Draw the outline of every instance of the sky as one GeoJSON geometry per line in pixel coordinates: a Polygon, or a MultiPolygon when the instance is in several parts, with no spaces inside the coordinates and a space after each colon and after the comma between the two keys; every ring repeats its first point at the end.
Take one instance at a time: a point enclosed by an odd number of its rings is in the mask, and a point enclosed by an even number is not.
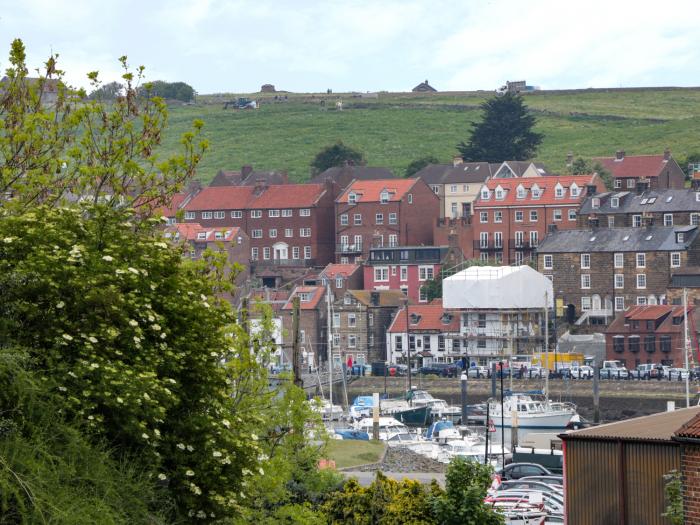
{"type": "Polygon", "coordinates": [[[461,0],[347,0],[343,1],[267,0],[248,1],[186,0],[0,0],[0,70],[5,71],[10,44],[15,37],[24,40],[32,68],[39,67],[51,53],[59,53],[59,63],[71,85],[87,87],[86,73],[97,70],[105,83],[120,78],[118,58],[125,54],[132,66],[145,65],[147,80],[186,81],[200,93],[255,92],[266,82],[292,92],[349,91],[407,91],[426,79],[439,91],[492,90],[513,79],[546,89],[649,86],[700,86],[700,30],[697,26],[700,4],[697,0],[669,0],[663,3],[621,0],[461,0]]]}

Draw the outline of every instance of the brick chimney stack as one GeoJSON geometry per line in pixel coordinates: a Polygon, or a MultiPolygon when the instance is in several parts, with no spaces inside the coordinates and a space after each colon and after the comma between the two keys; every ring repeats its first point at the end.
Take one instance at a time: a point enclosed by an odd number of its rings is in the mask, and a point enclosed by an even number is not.
{"type": "Polygon", "coordinates": [[[265,178],[259,178],[255,180],[254,193],[257,196],[261,195],[268,187],[268,185],[265,178]]]}
{"type": "Polygon", "coordinates": [[[245,180],[253,171],[253,169],[251,165],[244,165],[241,169],[241,180],[245,180]]]}
{"type": "Polygon", "coordinates": [[[615,160],[617,161],[621,161],[624,159],[625,155],[625,151],[623,150],[617,150],[616,153],[615,160]]]}
{"type": "Polygon", "coordinates": [[[569,151],[566,157],[566,165],[567,167],[571,167],[573,163],[573,156],[574,158],[573,152],[569,151]]]}
{"type": "Polygon", "coordinates": [[[667,146],[664,150],[664,160],[667,161],[671,158],[671,152],[669,148],[667,146]]]}
{"type": "Polygon", "coordinates": [[[456,167],[464,163],[464,161],[462,157],[460,156],[454,156],[453,159],[453,167],[456,167]]]}

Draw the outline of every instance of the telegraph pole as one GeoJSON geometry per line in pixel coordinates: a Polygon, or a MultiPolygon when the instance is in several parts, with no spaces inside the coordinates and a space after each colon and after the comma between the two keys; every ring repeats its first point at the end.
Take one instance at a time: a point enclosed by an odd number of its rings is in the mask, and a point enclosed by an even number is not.
{"type": "Polygon", "coordinates": [[[294,382],[295,386],[303,387],[303,381],[301,377],[301,367],[300,334],[299,330],[300,314],[300,299],[298,295],[292,299],[293,310],[292,313],[292,330],[293,334],[292,347],[292,362],[294,382]]]}

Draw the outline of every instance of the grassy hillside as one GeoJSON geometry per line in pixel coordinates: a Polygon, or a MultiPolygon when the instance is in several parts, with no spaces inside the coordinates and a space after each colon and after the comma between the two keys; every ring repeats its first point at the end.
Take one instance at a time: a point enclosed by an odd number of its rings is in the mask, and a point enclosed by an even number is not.
{"type": "MultiPolygon", "coordinates": [[[[469,124],[479,118],[478,105],[490,94],[469,92],[420,95],[383,93],[376,99],[353,98],[349,95],[290,95],[287,102],[276,102],[269,95],[261,99],[261,107],[254,111],[223,111],[223,101],[235,96],[202,96],[196,105],[171,108],[169,129],[163,145],[165,151],[175,149],[180,135],[195,118],[203,118],[211,148],[200,167],[199,176],[205,182],[211,179],[218,169],[237,169],[245,163],[260,169],[287,169],[292,179],[302,181],[308,179],[310,159],[325,145],[340,140],[361,150],[371,165],[387,167],[400,174],[413,159],[431,154],[448,163],[456,152],[455,145],[468,137],[469,124]],[[344,111],[335,111],[334,103],[340,97],[344,103],[344,111]],[[325,108],[320,103],[322,98],[328,99],[325,108]]],[[[526,95],[526,102],[538,118],[537,129],[546,135],[537,158],[554,170],[563,171],[567,151],[586,157],[614,154],[615,149],[625,149],[628,154],[660,153],[668,145],[677,159],[700,150],[700,89],[649,89],[564,92],[540,92],[526,95]]]]}

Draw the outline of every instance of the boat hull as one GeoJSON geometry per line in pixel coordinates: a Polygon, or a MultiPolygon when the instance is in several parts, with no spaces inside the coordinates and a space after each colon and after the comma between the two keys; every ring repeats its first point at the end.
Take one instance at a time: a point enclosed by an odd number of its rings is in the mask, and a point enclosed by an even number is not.
{"type": "MultiPolygon", "coordinates": [[[[507,428],[511,428],[515,426],[519,428],[554,429],[566,428],[569,422],[574,415],[573,413],[547,413],[540,415],[523,415],[517,417],[517,425],[514,425],[512,417],[508,414],[504,415],[503,420],[503,426],[507,428]]],[[[491,419],[496,427],[502,426],[501,420],[501,416],[494,414],[491,419]]]]}
{"type": "Polygon", "coordinates": [[[424,427],[428,426],[431,419],[431,410],[429,406],[423,406],[419,407],[414,407],[396,411],[390,414],[395,418],[403,423],[407,426],[414,427],[424,427]]]}

